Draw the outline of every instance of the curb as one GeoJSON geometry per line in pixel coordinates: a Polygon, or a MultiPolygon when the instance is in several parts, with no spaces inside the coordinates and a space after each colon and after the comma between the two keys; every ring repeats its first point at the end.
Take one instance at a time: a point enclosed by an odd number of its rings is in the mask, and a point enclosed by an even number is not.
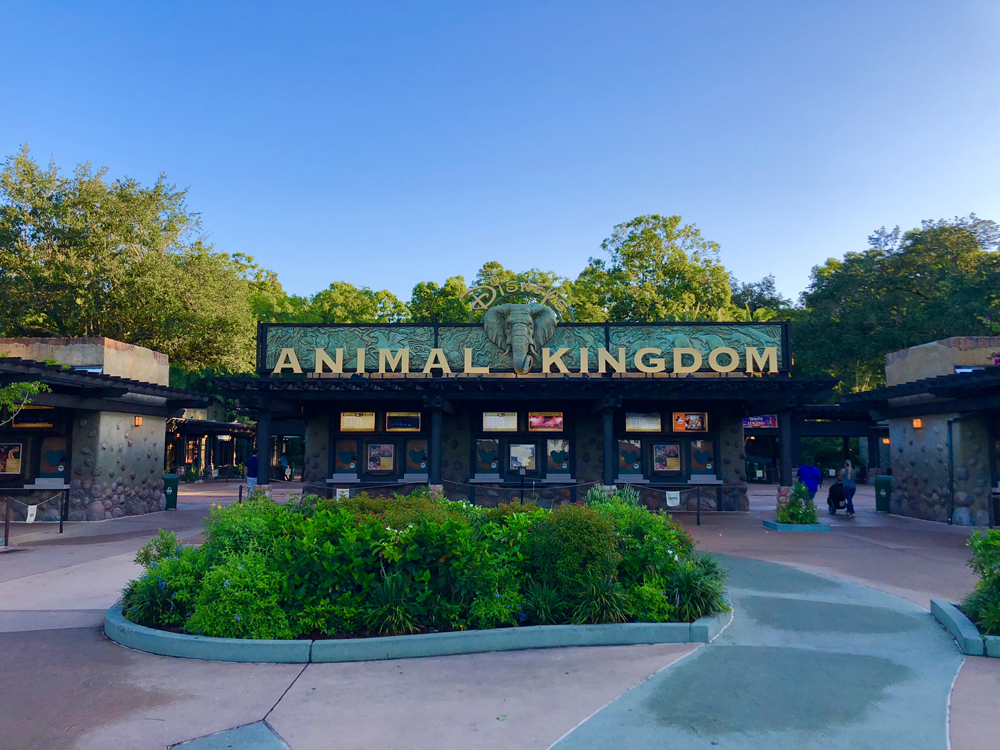
{"type": "MultiPolygon", "coordinates": [[[[931,613],[949,632],[957,641],[960,651],[966,655],[979,656],[985,656],[984,640],[975,625],[954,605],[944,600],[931,599],[931,613]]],[[[1000,646],[1000,638],[993,636],[989,638],[996,640],[995,646],[1000,646]]],[[[996,655],[1000,655],[999,650],[996,655]]]]}
{"type": "Polygon", "coordinates": [[[827,532],[831,531],[831,527],[826,524],[790,524],[774,522],[775,521],[762,520],[763,526],[769,529],[777,531],[804,532],[827,532]]]}
{"type": "Polygon", "coordinates": [[[123,617],[121,603],[116,603],[106,612],[104,632],[107,637],[120,644],[141,651],[168,656],[230,662],[279,663],[308,663],[310,659],[311,641],[226,639],[180,634],[157,630],[132,623],[123,617]]]}
{"type": "Polygon", "coordinates": [[[108,638],[126,647],[161,655],[217,661],[270,663],[325,663],[367,661],[546,648],[671,643],[708,643],[719,633],[730,618],[730,612],[703,618],[691,623],[632,623],[585,625],[557,625],[350,639],[335,639],[311,641],[223,639],[173,633],[140,626],[125,619],[119,602],[106,613],[104,631],[108,638]]]}

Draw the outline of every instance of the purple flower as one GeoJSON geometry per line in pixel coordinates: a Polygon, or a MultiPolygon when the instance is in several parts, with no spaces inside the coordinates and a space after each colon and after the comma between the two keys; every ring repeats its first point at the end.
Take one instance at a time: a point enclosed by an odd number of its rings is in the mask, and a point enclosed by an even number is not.
{"type": "Polygon", "coordinates": [[[234,618],[235,621],[241,621],[241,619],[242,619],[240,615],[236,615],[234,618]]]}

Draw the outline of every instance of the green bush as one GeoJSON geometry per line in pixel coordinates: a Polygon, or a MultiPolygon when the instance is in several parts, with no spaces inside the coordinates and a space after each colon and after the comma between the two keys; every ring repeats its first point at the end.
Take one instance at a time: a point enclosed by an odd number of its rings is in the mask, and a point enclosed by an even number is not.
{"type": "Polygon", "coordinates": [[[567,504],[550,511],[519,502],[488,509],[436,498],[425,492],[390,498],[358,497],[332,500],[306,495],[300,503],[279,506],[261,492],[252,493],[243,504],[212,508],[202,548],[180,547],[170,532],[162,532],[136,555],[147,571],[124,590],[123,608],[128,619],[145,625],[221,637],[264,638],[362,636],[568,623],[689,620],[726,609],[723,572],[707,557],[695,557],[692,537],[671,517],[648,511],[631,493],[594,494],[589,505],[567,504]]]}
{"type": "Polygon", "coordinates": [[[962,609],[977,625],[983,635],[1000,635],[1000,530],[992,529],[983,534],[977,530],[966,542],[972,551],[968,566],[982,578],[973,590],[963,601],[962,609]]]}
{"type": "Polygon", "coordinates": [[[778,523],[793,524],[816,524],[818,520],[817,511],[805,485],[800,482],[796,482],[792,489],[788,501],[778,507],[777,516],[778,523]]]}
{"type": "Polygon", "coordinates": [[[265,556],[253,549],[246,552],[233,555],[205,574],[200,592],[192,613],[185,626],[186,632],[213,637],[259,639],[292,639],[287,617],[279,602],[281,575],[269,569],[265,556]]]}

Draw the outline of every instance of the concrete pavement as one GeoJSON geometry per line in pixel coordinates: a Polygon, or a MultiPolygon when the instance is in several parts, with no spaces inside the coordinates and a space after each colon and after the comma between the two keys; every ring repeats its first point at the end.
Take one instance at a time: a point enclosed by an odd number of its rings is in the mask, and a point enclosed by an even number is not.
{"type": "MultiPolygon", "coordinates": [[[[14,540],[23,551],[0,554],[0,745],[21,748],[157,748],[251,724],[239,737],[264,737],[276,731],[292,748],[388,748],[547,747],[569,731],[563,745],[582,748],[592,722],[605,721],[636,695],[649,693],[659,740],[674,739],[672,747],[695,747],[685,733],[715,714],[716,747],[735,747],[732,717],[789,726],[786,734],[769,735],[772,747],[797,736],[803,748],[830,729],[868,726],[883,713],[882,743],[856,747],[905,747],[889,740],[905,694],[922,706],[928,727],[941,725],[950,680],[962,656],[924,610],[932,597],[960,598],[976,580],[965,566],[967,530],[877,515],[860,496],[857,519],[825,518],[835,524],[831,534],[783,534],[762,529],[760,519],[774,513],[772,488],[753,488],[751,514],[706,514],[698,528],[691,513],[682,518],[705,550],[730,556],[737,611],[734,623],[713,646],[640,646],[517,652],[340,665],[248,665],[199,662],[132,652],[102,638],[98,625],[105,609],[134,571],[131,556],[160,526],[174,528],[180,537],[196,540],[211,502],[233,502],[237,485],[187,485],[177,511],[92,524],[73,524],[61,538],[48,528],[16,526],[14,540]],[[908,654],[887,654],[890,640],[908,654]],[[823,700],[840,707],[831,715],[823,700]]],[[[969,658],[959,672],[951,705],[951,739],[954,750],[989,748],[1000,728],[1000,660],[969,658]]],[[[928,734],[930,746],[944,748],[943,731],[928,734]]]]}

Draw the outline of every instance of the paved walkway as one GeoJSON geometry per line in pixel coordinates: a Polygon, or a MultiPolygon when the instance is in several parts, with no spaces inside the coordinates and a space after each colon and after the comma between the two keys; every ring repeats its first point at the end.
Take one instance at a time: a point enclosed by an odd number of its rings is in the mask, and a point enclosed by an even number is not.
{"type": "Polygon", "coordinates": [[[136,570],[131,561],[136,549],[161,526],[175,529],[181,538],[196,539],[211,502],[233,502],[237,484],[185,485],[177,511],[93,524],[71,524],[61,538],[54,527],[16,525],[14,540],[22,551],[0,554],[0,748],[162,748],[200,737],[188,750],[222,747],[354,750],[364,748],[547,748],[566,735],[557,748],[597,747],[608,732],[623,746],[756,748],[769,747],[944,748],[948,688],[961,663],[951,705],[951,737],[953,750],[978,750],[994,746],[1000,727],[1000,659],[963,658],[926,611],[930,597],[960,598],[975,580],[965,566],[968,530],[874,514],[873,499],[859,498],[857,519],[831,518],[831,534],[780,534],[763,529],[759,519],[773,513],[773,488],[754,487],[751,514],[706,514],[698,528],[691,513],[682,518],[705,550],[722,555],[731,570],[736,614],[733,624],[709,647],[668,645],[531,651],[338,665],[275,665],[223,664],[161,657],[123,649],[100,635],[102,614],[136,570]]]}

